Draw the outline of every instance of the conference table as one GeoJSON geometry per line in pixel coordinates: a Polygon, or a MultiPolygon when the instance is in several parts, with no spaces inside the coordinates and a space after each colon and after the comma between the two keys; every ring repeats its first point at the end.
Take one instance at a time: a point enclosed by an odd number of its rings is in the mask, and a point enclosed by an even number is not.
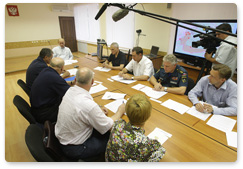
{"type": "MultiPolygon", "coordinates": [[[[208,119],[204,121],[189,114],[188,113],[180,114],[168,108],[161,105],[160,103],[150,100],[153,108],[150,117],[146,122],[144,127],[146,135],[150,134],[155,128],[161,129],[173,135],[167,140],[163,144],[166,150],[165,156],[160,160],[164,162],[233,162],[237,160],[237,149],[228,145],[225,132],[223,132],[206,124],[212,115],[208,119]]],[[[118,75],[119,70],[111,70],[108,72],[104,72],[93,69],[102,65],[97,57],[93,57],[90,55],[86,55],[85,57],[81,57],[76,60],[79,62],[64,66],[66,70],[72,69],[77,65],[80,67],[87,67],[94,71],[94,80],[102,83],[107,89],[97,93],[91,94],[95,102],[100,105],[105,105],[115,100],[103,100],[102,97],[107,92],[124,93],[126,94],[125,99],[129,98],[136,93],[144,94],[143,92],[133,89],[132,87],[138,84],[142,84],[150,87],[154,87],[147,81],[136,81],[130,84],[126,84],[115,81],[110,81],[111,76],[118,75]]],[[[170,99],[183,104],[192,108],[192,104],[186,95],[179,95],[168,93],[156,100],[163,102],[170,99]]],[[[128,122],[128,116],[124,115],[121,117],[128,122]]],[[[237,122],[232,130],[237,132],[237,122]]],[[[107,115],[111,116],[115,113],[109,111],[107,115]]],[[[237,116],[233,116],[232,119],[237,120],[237,116]]]]}

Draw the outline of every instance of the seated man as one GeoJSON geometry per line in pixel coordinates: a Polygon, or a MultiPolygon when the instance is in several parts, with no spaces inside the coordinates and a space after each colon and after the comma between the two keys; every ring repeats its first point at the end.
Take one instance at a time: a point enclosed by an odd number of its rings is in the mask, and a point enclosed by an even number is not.
{"type": "Polygon", "coordinates": [[[121,119],[115,122],[111,132],[109,142],[108,140],[107,147],[105,156],[107,161],[112,162],[127,162],[131,161],[142,162],[158,162],[164,156],[166,149],[156,140],[151,139],[143,134],[145,133],[144,127],[145,123],[151,114],[152,106],[150,102],[146,96],[141,94],[138,94],[133,96],[127,101],[125,109],[129,120],[128,124],[125,120],[121,119]]]}
{"type": "Polygon", "coordinates": [[[227,66],[222,64],[217,64],[213,66],[211,72],[210,70],[210,75],[205,76],[201,78],[193,89],[188,93],[188,97],[198,111],[220,115],[235,116],[237,115],[237,84],[230,79],[232,70],[227,66]],[[198,97],[202,97],[202,100],[206,103],[203,103],[203,104],[199,102],[198,97]]]}
{"type": "Polygon", "coordinates": [[[60,105],[58,115],[57,122],[55,126],[55,134],[61,144],[61,148],[66,156],[72,159],[83,159],[95,156],[102,154],[104,155],[109,137],[109,131],[113,125],[114,121],[118,120],[125,112],[125,104],[123,104],[119,107],[117,112],[110,118],[105,115],[108,111],[106,108],[101,108],[98,104],[94,102],[92,97],[89,92],[90,89],[94,81],[94,75],[92,71],[85,67],[78,70],[76,74],[76,85],[68,89],[68,90],[64,96],[60,105]]]}
{"type": "Polygon", "coordinates": [[[37,122],[42,123],[42,124],[47,120],[51,121],[52,122],[56,122],[59,104],[61,103],[62,98],[70,86],[68,84],[60,75],[63,71],[64,63],[63,59],[59,58],[53,58],[50,63],[50,67],[45,68],[38,76],[35,80],[32,86],[30,95],[31,111],[37,122]]]}
{"type": "Polygon", "coordinates": [[[113,69],[118,70],[122,70],[124,67],[126,63],[126,58],[124,53],[119,50],[119,46],[118,43],[114,42],[113,42],[110,47],[111,53],[109,57],[103,64],[104,67],[113,69]]]}
{"type": "Polygon", "coordinates": [[[47,63],[48,64],[49,64],[53,56],[53,53],[51,49],[47,48],[43,48],[40,52],[38,58],[33,61],[32,62],[29,66],[26,72],[26,84],[29,89],[31,89],[31,87],[34,81],[39,74],[43,69],[48,67],[47,63]]]}
{"type": "Polygon", "coordinates": [[[173,54],[169,54],[163,57],[163,62],[161,68],[151,77],[150,82],[153,86],[154,85],[155,90],[160,91],[164,91],[176,94],[181,94],[182,96],[185,92],[188,84],[188,74],[186,70],[182,67],[179,65],[177,65],[177,58],[173,54]]]}
{"type": "Polygon", "coordinates": [[[73,56],[70,49],[67,47],[65,47],[65,40],[62,38],[61,38],[58,40],[59,46],[55,47],[51,50],[53,50],[53,57],[56,58],[54,57],[59,57],[63,59],[64,61],[67,60],[72,60],[73,58],[73,56]]]}
{"type": "Polygon", "coordinates": [[[134,47],[132,50],[132,59],[128,64],[123,70],[119,72],[119,76],[123,77],[123,79],[138,80],[145,80],[143,81],[149,80],[152,75],[154,74],[154,70],[152,61],[143,55],[143,49],[140,47],[134,47]],[[128,70],[129,72],[133,72],[133,75],[127,74],[128,70]]]}

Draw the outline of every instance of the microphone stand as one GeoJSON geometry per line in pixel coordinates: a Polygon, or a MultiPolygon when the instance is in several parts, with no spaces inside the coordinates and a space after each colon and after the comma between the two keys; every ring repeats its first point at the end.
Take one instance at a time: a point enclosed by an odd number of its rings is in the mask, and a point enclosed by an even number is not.
{"type": "Polygon", "coordinates": [[[133,9],[133,5],[132,7],[127,7],[123,4],[114,3],[110,3],[106,6],[113,6],[118,7],[122,9],[126,9],[130,11],[132,11],[141,15],[142,15],[155,19],[168,23],[175,25],[177,25],[186,29],[211,37],[221,41],[225,42],[234,46],[237,47],[237,44],[235,44],[231,42],[225,41],[227,40],[220,39],[216,37],[203,32],[201,32],[197,30],[184,26],[179,24],[179,22],[190,25],[202,28],[207,32],[209,31],[207,30],[213,30],[211,31],[223,33],[232,36],[237,37],[237,34],[235,34],[225,31],[217,29],[212,28],[208,26],[205,26],[189,22],[190,21],[180,20],[175,18],[169,17],[164,16],[148,12],[139,10],[133,9]],[[173,21],[175,21],[178,23],[170,22],[173,21]],[[172,21],[168,21],[167,21],[168,20],[170,20],[172,21]],[[167,20],[163,20],[166,19],[168,19],[167,20]],[[161,19],[162,18],[164,19],[161,19]]]}

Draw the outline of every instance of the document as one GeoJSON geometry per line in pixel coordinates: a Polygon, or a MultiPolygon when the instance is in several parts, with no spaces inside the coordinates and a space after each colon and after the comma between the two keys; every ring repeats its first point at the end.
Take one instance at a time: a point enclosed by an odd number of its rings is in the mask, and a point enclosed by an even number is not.
{"type": "Polygon", "coordinates": [[[124,99],[124,98],[126,94],[120,93],[107,92],[103,95],[102,99],[106,100],[111,99],[115,99],[116,100],[120,99],[124,99]]]}
{"type": "Polygon", "coordinates": [[[123,77],[118,76],[120,75],[114,75],[116,76],[111,76],[111,80],[112,79],[119,82],[127,84],[130,84],[136,81],[137,80],[127,80],[123,79],[123,77]]]}
{"type": "Polygon", "coordinates": [[[233,130],[231,129],[233,129],[236,122],[236,120],[220,115],[213,115],[206,124],[219,130],[225,132],[229,132],[233,130]]]}
{"type": "Polygon", "coordinates": [[[76,73],[78,69],[74,68],[75,69],[70,69],[66,70],[70,73],[70,76],[76,76],[76,73]]]}
{"type": "Polygon", "coordinates": [[[158,99],[166,94],[167,94],[167,92],[161,91],[157,91],[153,89],[150,87],[147,86],[141,89],[142,93],[143,92],[148,96],[155,99],[158,99]]]}
{"type": "Polygon", "coordinates": [[[204,121],[212,114],[209,113],[203,113],[196,110],[195,106],[193,106],[185,113],[187,113],[200,119],[204,121]]]}
{"type": "Polygon", "coordinates": [[[226,132],[227,144],[230,146],[237,148],[237,132],[226,132]]]}
{"type": "Polygon", "coordinates": [[[150,139],[154,139],[158,140],[161,144],[162,145],[167,139],[172,137],[172,134],[169,133],[163,130],[156,127],[148,136],[150,139]]]}
{"type": "Polygon", "coordinates": [[[136,90],[140,90],[139,91],[143,88],[147,86],[140,84],[138,84],[131,87],[132,88],[136,90]]]}
{"type": "Polygon", "coordinates": [[[170,99],[168,99],[168,100],[162,103],[161,105],[173,110],[181,114],[184,114],[186,111],[190,109],[191,108],[183,104],[177,102],[170,99]]]}
{"type": "Polygon", "coordinates": [[[108,68],[102,67],[97,67],[93,69],[96,70],[97,70],[105,72],[108,72],[112,69],[108,68]]]}
{"type": "Polygon", "coordinates": [[[65,61],[65,65],[68,65],[79,62],[76,60],[65,60],[64,63],[65,61]]]}
{"type": "Polygon", "coordinates": [[[118,99],[120,100],[116,100],[105,105],[106,108],[115,113],[116,113],[120,105],[127,102],[127,100],[123,99],[118,99]]]}
{"type": "Polygon", "coordinates": [[[106,90],[108,89],[101,84],[98,85],[94,86],[91,87],[89,93],[92,94],[97,93],[104,90],[106,90]]]}

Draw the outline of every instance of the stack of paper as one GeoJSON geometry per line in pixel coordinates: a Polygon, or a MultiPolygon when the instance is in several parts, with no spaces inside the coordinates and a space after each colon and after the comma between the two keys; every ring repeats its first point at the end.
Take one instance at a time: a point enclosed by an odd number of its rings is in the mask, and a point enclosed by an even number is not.
{"type": "Polygon", "coordinates": [[[237,133],[235,132],[226,132],[226,136],[228,145],[233,147],[237,148],[237,133]]]}
{"type": "Polygon", "coordinates": [[[146,86],[141,84],[137,84],[137,85],[132,86],[132,88],[140,91],[142,88],[146,87],[146,86]]]}
{"type": "Polygon", "coordinates": [[[161,105],[173,110],[181,114],[183,114],[189,109],[191,108],[183,104],[177,102],[170,99],[168,99],[168,100],[162,103],[161,105]]]}
{"type": "Polygon", "coordinates": [[[196,110],[195,106],[193,106],[185,113],[187,113],[200,119],[204,121],[212,114],[209,113],[203,113],[196,110]]]}
{"type": "Polygon", "coordinates": [[[213,115],[206,124],[219,130],[225,132],[231,132],[234,127],[234,126],[236,122],[236,120],[220,115],[213,115]]]}
{"type": "Polygon", "coordinates": [[[70,76],[73,76],[71,75],[76,76],[76,73],[78,69],[74,68],[75,69],[70,69],[66,70],[70,73],[70,76]]]}
{"type": "Polygon", "coordinates": [[[161,91],[157,91],[153,89],[150,87],[147,86],[141,89],[142,93],[143,92],[148,96],[155,99],[158,99],[166,94],[167,94],[167,92],[161,91]]]}
{"type": "Polygon", "coordinates": [[[126,94],[119,93],[107,92],[106,92],[102,98],[102,99],[106,100],[111,99],[119,100],[117,99],[124,99],[124,98],[126,94]]]}
{"type": "Polygon", "coordinates": [[[157,128],[156,128],[147,136],[151,139],[154,139],[158,140],[161,144],[162,145],[167,139],[172,137],[172,134],[169,133],[164,131],[164,130],[157,128]]]}
{"type": "Polygon", "coordinates": [[[65,61],[65,65],[68,65],[79,62],[76,60],[65,60],[64,63],[65,61]]]}
{"type": "Polygon", "coordinates": [[[92,86],[89,92],[91,94],[97,93],[101,91],[108,89],[101,84],[98,85],[94,86],[92,86]]]}
{"type": "Polygon", "coordinates": [[[116,113],[120,105],[127,102],[127,100],[123,99],[118,99],[120,100],[116,100],[105,105],[106,108],[115,113],[116,113]]]}
{"type": "Polygon", "coordinates": [[[116,76],[111,76],[111,80],[112,79],[119,82],[127,84],[130,84],[136,81],[137,80],[127,80],[123,79],[123,77],[118,76],[120,75],[114,75],[116,76]]]}
{"type": "Polygon", "coordinates": [[[112,69],[108,68],[102,67],[97,67],[93,69],[96,70],[97,70],[105,72],[108,72],[112,69]]]}

